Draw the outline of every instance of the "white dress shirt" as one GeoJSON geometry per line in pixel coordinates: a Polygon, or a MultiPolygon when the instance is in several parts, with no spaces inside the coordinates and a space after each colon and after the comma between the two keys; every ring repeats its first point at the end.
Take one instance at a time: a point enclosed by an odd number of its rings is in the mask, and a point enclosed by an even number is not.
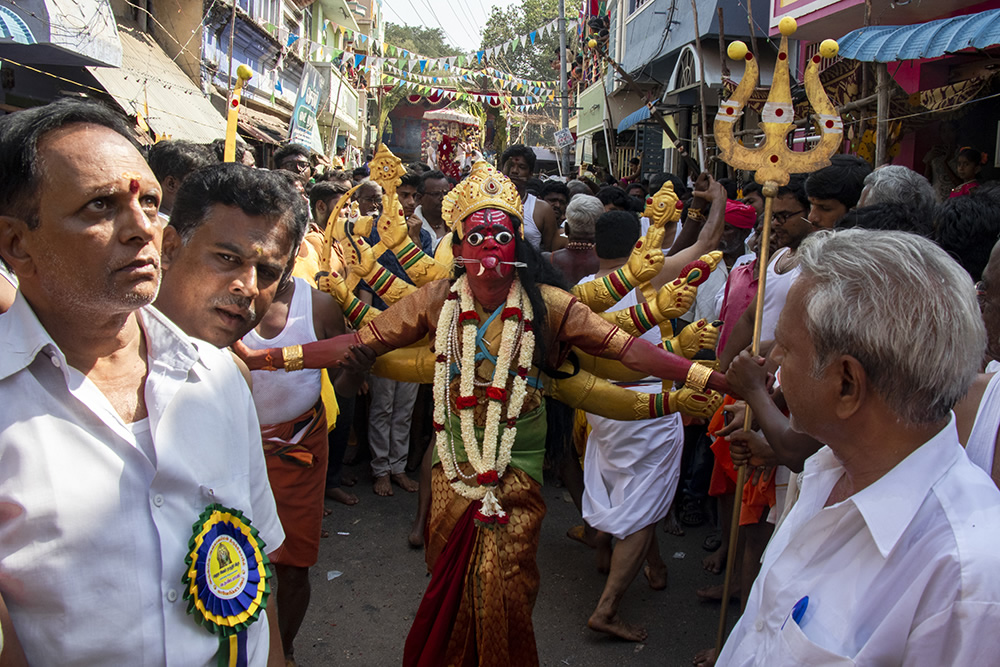
{"type": "MultiPolygon", "coordinates": [[[[126,425],[100,390],[78,370],[71,368],[20,293],[10,311],[0,317],[0,523],[0,589],[30,665],[215,665],[220,640],[188,614],[182,583],[192,526],[212,502],[240,510],[258,530],[270,553],[284,540],[268,481],[257,420],[249,390],[228,352],[188,337],[151,306],[137,311],[147,341],[148,359],[145,399],[149,415],[146,436],[141,423],[126,425]]],[[[249,665],[263,665],[267,659],[269,635],[264,611],[248,631],[249,665]]]]}
{"type": "Polygon", "coordinates": [[[824,503],[845,470],[827,446],[805,461],[799,498],[768,546],[745,611],[725,645],[717,663],[721,667],[755,665],[774,667],[798,665],[904,665],[908,667],[995,664],[1000,653],[1000,493],[987,475],[970,462],[959,443],[953,417],[945,428],[875,483],[843,501],[825,508],[824,503]],[[791,616],[793,606],[808,595],[805,613],[797,623],[791,616]]]}

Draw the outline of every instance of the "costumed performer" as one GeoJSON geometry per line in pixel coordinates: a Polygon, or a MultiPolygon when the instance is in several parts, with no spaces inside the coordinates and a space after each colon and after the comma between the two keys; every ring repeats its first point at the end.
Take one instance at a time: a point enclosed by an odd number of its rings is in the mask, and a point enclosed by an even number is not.
{"type": "Polygon", "coordinates": [[[724,377],[629,334],[601,318],[565,291],[535,281],[547,280],[543,260],[520,236],[521,201],[511,181],[484,163],[477,163],[455,197],[454,247],[457,279],[433,281],[390,307],[354,335],[341,336],[290,350],[242,351],[251,370],[268,366],[323,367],[337,364],[351,347],[363,342],[380,355],[430,336],[435,354],[434,412],[436,449],[427,558],[433,576],[410,633],[404,655],[405,665],[479,664],[484,665],[538,665],[531,615],[540,580],[535,559],[544,504],[540,492],[546,421],[540,376],[542,367],[557,368],[572,345],[590,354],[618,359],[626,366],[664,379],[687,380],[691,388],[726,391],[724,377]]]}

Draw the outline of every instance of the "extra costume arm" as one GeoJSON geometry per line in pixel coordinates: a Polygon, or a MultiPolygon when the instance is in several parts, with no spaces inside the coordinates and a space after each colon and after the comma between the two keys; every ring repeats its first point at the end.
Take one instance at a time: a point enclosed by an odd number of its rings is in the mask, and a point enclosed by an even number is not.
{"type": "Polygon", "coordinates": [[[414,242],[410,241],[392,250],[409,277],[418,287],[435,280],[450,278],[451,274],[451,266],[440,262],[425,254],[414,242]]]}
{"type": "MultiPolygon", "coordinates": [[[[722,403],[722,396],[714,392],[699,392],[686,388],[666,394],[661,393],[651,394],[621,387],[583,371],[564,379],[546,378],[546,394],[575,408],[608,418],[623,421],[630,421],[660,417],[678,411],[692,416],[710,418],[722,403]]],[[[570,364],[564,364],[560,371],[571,372],[570,364]]]]}
{"type": "Polygon", "coordinates": [[[342,276],[335,272],[324,275],[322,271],[317,277],[317,285],[319,289],[333,296],[340,306],[349,325],[355,330],[359,329],[373,319],[382,311],[368,304],[362,302],[352,294],[342,276]]]}
{"type": "MultiPolygon", "coordinates": [[[[658,347],[691,360],[700,350],[710,350],[716,347],[722,321],[709,323],[705,318],[684,327],[677,335],[663,341],[658,347]]],[[[641,371],[632,370],[615,360],[592,356],[581,351],[577,351],[581,369],[593,373],[599,377],[618,382],[634,382],[648,376],[641,371]]]]}
{"type": "Polygon", "coordinates": [[[646,236],[640,238],[633,250],[625,266],[608,275],[573,287],[571,293],[595,313],[602,312],[619,301],[633,289],[641,284],[651,280],[660,273],[664,260],[662,251],[659,246],[662,241],[663,227],[651,227],[646,236]]]}
{"type": "Polygon", "coordinates": [[[426,345],[422,346],[414,346],[391,351],[377,358],[372,370],[375,375],[398,381],[425,384],[432,384],[434,380],[434,374],[435,356],[426,345]]]}

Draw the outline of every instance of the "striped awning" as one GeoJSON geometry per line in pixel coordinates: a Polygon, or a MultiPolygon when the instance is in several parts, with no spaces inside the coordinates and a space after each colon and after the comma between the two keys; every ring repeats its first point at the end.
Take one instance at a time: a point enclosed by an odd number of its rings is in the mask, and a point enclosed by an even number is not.
{"type": "Polygon", "coordinates": [[[650,106],[644,105],[621,120],[616,131],[623,132],[626,130],[639,123],[649,119],[651,116],[650,106]]]}
{"type": "Polygon", "coordinates": [[[881,62],[933,58],[970,49],[985,49],[1000,44],[1000,8],[925,23],[905,26],[872,26],[852,31],[839,40],[839,55],[845,58],[866,62],[881,62]]]}

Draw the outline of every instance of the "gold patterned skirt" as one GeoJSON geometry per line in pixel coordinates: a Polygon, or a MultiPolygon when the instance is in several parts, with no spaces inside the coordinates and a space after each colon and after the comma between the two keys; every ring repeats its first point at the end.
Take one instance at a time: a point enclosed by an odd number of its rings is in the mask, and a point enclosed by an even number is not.
{"type": "MultiPolygon", "coordinates": [[[[480,526],[472,518],[479,502],[464,498],[453,491],[439,464],[434,467],[432,477],[432,501],[429,520],[426,558],[433,577],[407,640],[404,665],[447,667],[531,667],[539,664],[532,624],[532,615],[540,580],[536,559],[541,523],[546,511],[540,484],[520,469],[508,468],[498,488],[498,500],[511,519],[507,525],[480,526]],[[444,600],[450,595],[440,589],[451,583],[451,604],[444,600]]],[[[467,474],[472,470],[467,464],[461,464],[467,474]]]]}

